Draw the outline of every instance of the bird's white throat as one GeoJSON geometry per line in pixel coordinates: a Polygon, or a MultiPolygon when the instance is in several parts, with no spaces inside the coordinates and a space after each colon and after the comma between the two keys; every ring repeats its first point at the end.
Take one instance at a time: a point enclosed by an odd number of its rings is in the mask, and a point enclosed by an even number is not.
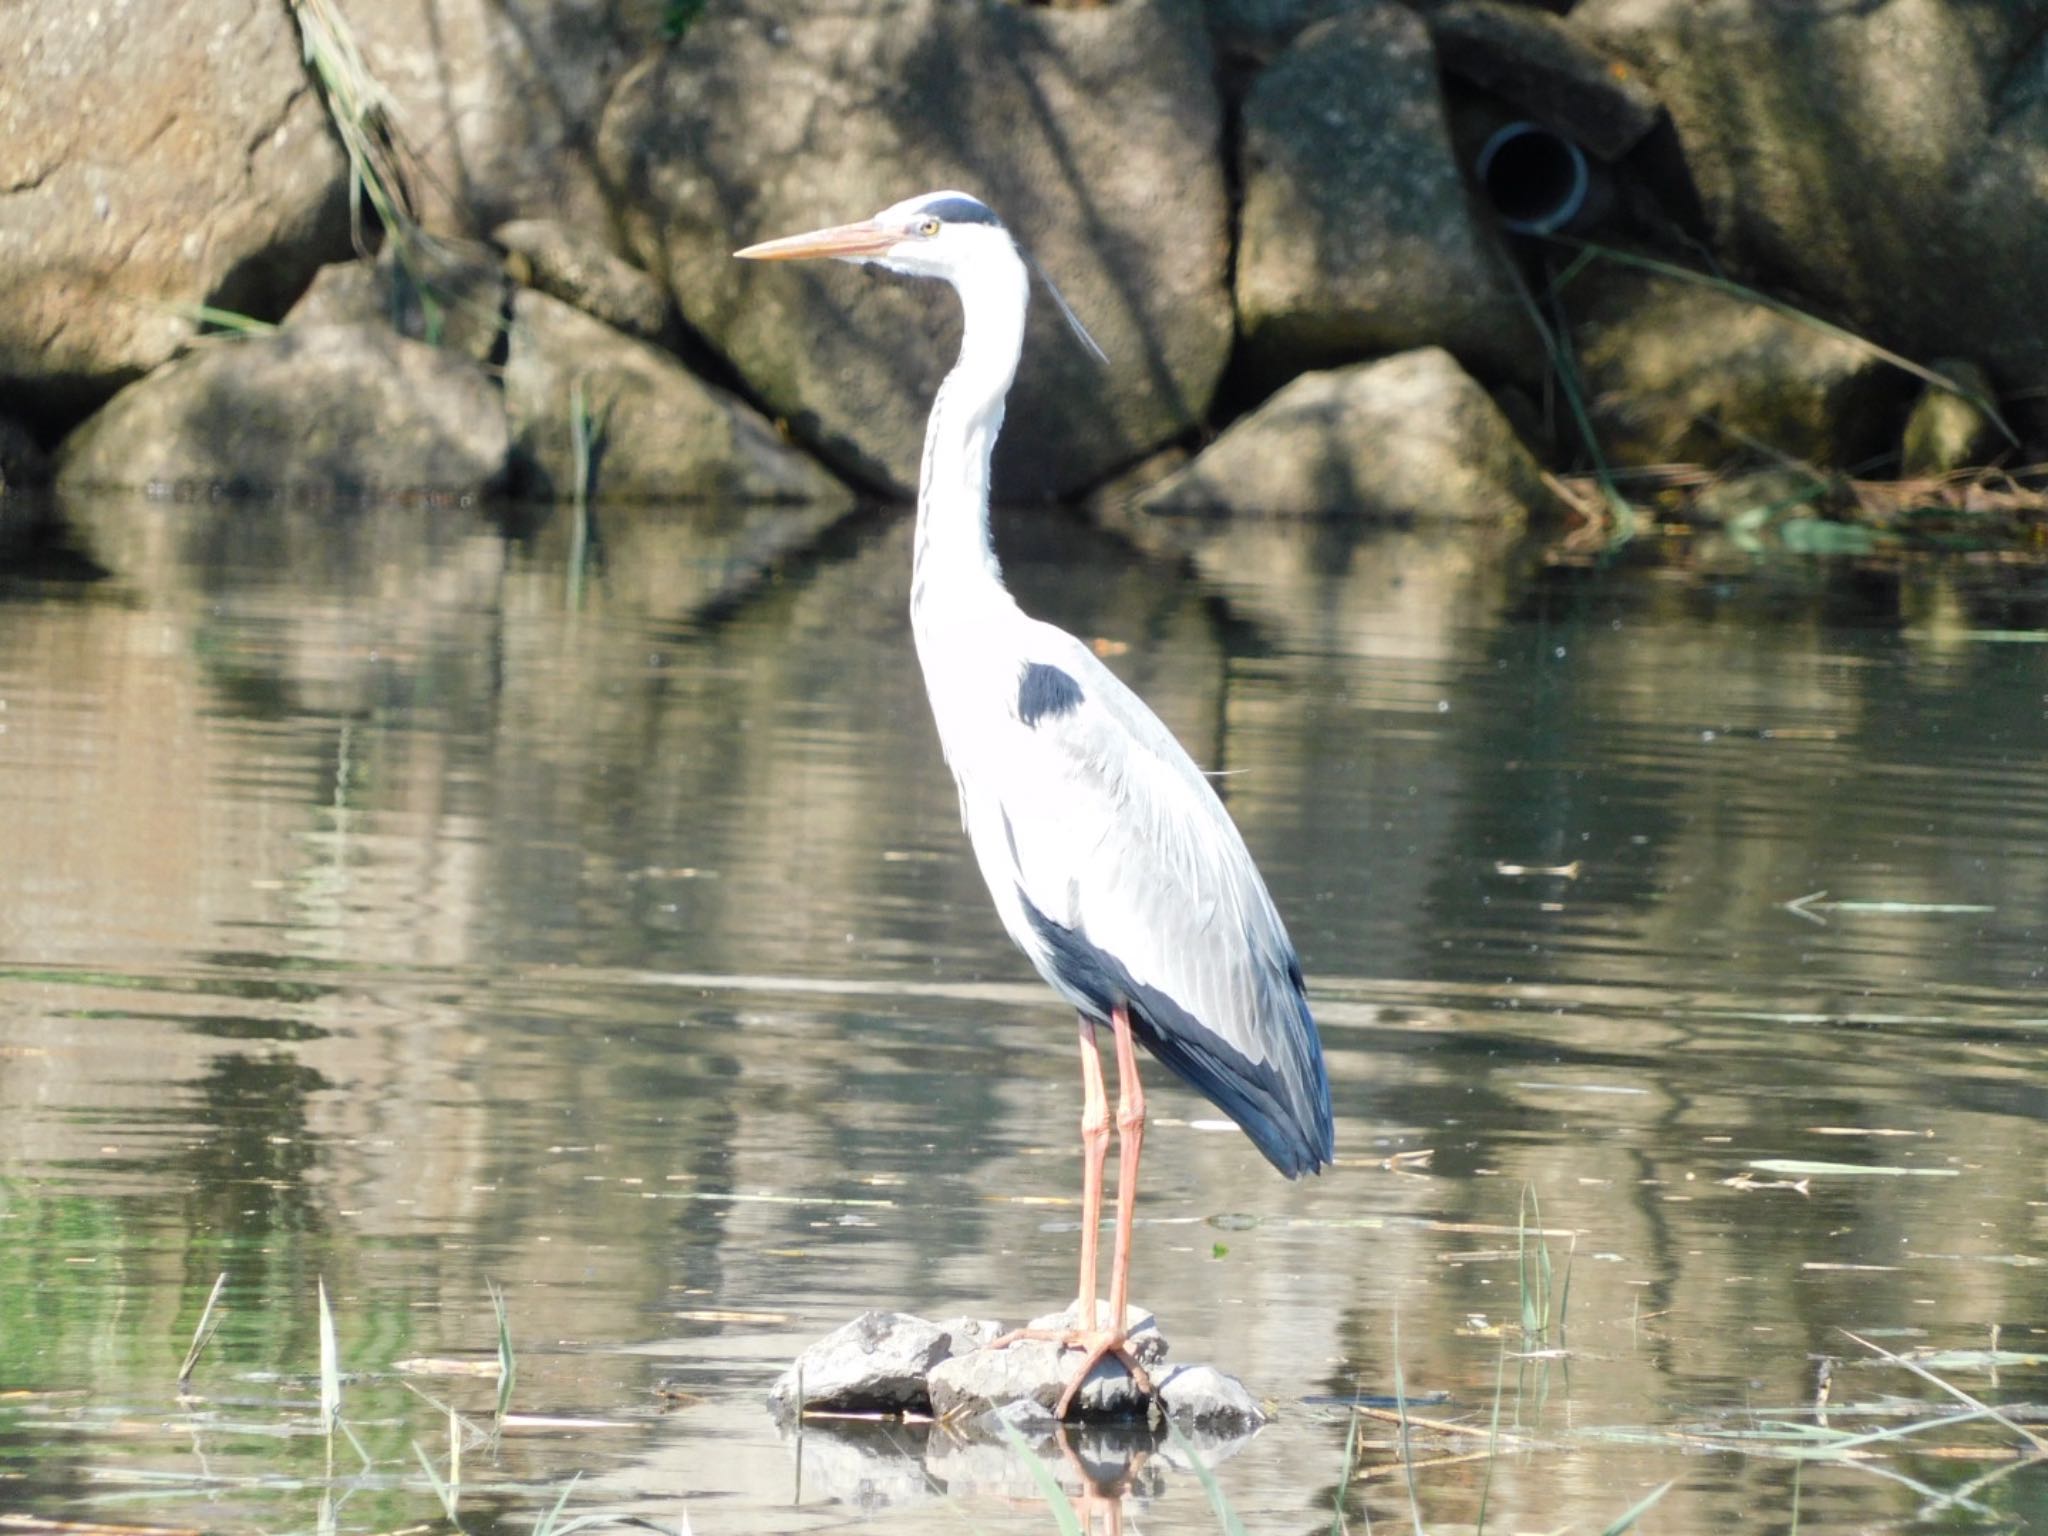
{"type": "Polygon", "coordinates": [[[955,603],[985,601],[992,586],[1000,592],[1000,574],[989,531],[991,458],[1021,353],[1029,292],[1028,271],[1006,236],[996,231],[1002,247],[952,276],[952,284],[960,298],[964,320],[960,357],[937,391],[929,418],[920,473],[912,594],[913,623],[922,629],[955,603]]]}

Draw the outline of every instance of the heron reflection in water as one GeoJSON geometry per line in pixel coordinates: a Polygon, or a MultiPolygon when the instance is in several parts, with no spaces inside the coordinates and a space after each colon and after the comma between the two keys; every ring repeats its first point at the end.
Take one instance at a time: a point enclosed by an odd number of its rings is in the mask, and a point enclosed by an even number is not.
{"type": "MultiPolygon", "coordinates": [[[[1134,1048],[1139,1044],[1228,1115],[1288,1178],[1320,1170],[1334,1155],[1329,1084],[1295,949],[1241,836],[1207,779],[1155,714],[1078,639],[1022,612],[1003,584],[989,526],[991,454],[1021,354],[1032,267],[994,213],[974,196],[945,190],[908,199],[862,221],[753,245],[736,254],[751,260],[834,258],[950,282],[963,306],[964,333],[958,360],[936,393],[928,424],[919,483],[911,606],[916,651],[973,850],[1004,927],[1047,982],[1079,1012],[1084,1170],[1078,1307],[1070,1329],[1005,1337],[1051,1337],[1082,1356],[1056,1411],[1064,1419],[1082,1382],[1105,1356],[1120,1360],[1141,1392],[1152,1395],[1150,1378],[1127,1346],[1126,1319],[1134,1204],[1146,1109],[1134,1048]],[[1098,1243],[1111,1119],[1095,1032],[1110,1026],[1118,1072],[1119,1185],[1107,1320],[1096,1317],[1098,1243]]],[[[1101,352],[1048,281],[1059,309],[1097,357],[1101,352]]]]}

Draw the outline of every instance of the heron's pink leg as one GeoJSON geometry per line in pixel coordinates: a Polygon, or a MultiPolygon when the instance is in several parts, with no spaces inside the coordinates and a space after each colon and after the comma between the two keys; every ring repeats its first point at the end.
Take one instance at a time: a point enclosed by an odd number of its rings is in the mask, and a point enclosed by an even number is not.
{"type": "Polygon", "coordinates": [[[1137,1176],[1143,1137],[1145,1106],[1127,1008],[1121,1004],[1111,1012],[1119,1079],[1119,1101],[1116,1119],[1120,1156],[1116,1238],[1113,1253],[1108,1326],[1077,1342],[1086,1352],[1055,1409],[1055,1417],[1063,1420],[1077,1392],[1098,1361],[1112,1355],[1125,1365],[1138,1392],[1150,1397],[1155,1392],[1148,1374],[1127,1347],[1125,1327],[1137,1176]]]}
{"type": "Polygon", "coordinates": [[[1001,1336],[988,1347],[1000,1349],[1024,1339],[1048,1340],[1085,1353],[1057,1406],[1056,1417],[1064,1418],[1081,1384],[1101,1359],[1113,1356],[1125,1366],[1141,1394],[1154,1392],[1148,1374],[1127,1347],[1124,1325],[1132,1219],[1131,1207],[1145,1109],[1126,1009],[1119,1007],[1111,1016],[1117,1044],[1120,1091],[1117,1121],[1121,1148],[1117,1239],[1113,1260],[1111,1318],[1107,1327],[1098,1329],[1095,1304],[1103,1187],[1109,1132],[1108,1105],[1092,1021],[1083,1015],[1079,1021],[1084,1097],[1081,1125],[1084,1154],[1083,1207],[1077,1326],[1069,1329],[1016,1329],[1001,1336]]]}
{"type": "Polygon", "coordinates": [[[1077,1323],[1081,1331],[1092,1334],[1096,1328],[1097,1268],[1105,1167],[1109,1138],[1109,1113],[1093,1021],[1085,1015],[1078,1015],[1084,1098],[1080,1125],[1084,1163],[1077,1323]]]}
{"type": "Polygon", "coordinates": [[[1121,1331],[1126,1313],[1138,1170],[1145,1126],[1145,1103],[1127,1009],[1119,1005],[1112,1015],[1119,1081],[1117,1122],[1120,1160],[1116,1235],[1113,1254],[1110,1305],[1112,1328],[1121,1331]]]}

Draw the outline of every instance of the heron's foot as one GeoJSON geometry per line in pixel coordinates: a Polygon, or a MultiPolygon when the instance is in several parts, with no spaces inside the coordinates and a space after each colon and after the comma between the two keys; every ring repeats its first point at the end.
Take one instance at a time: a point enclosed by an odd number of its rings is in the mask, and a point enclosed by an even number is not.
{"type": "Polygon", "coordinates": [[[988,1348],[1001,1349],[1025,1340],[1056,1343],[1060,1348],[1083,1351],[1084,1358],[1072,1376],[1054,1411],[1054,1419],[1065,1420],[1081,1387],[1103,1359],[1114,1358],[1125,1368],[1137,1393],[1146,1398],[1156,1397],[1156,1390],[1146,1369],[1129,1347],[1127,1331],[1122,1329],[1024,1328],[1009,1331],[991,1342],[988,1348]]]}

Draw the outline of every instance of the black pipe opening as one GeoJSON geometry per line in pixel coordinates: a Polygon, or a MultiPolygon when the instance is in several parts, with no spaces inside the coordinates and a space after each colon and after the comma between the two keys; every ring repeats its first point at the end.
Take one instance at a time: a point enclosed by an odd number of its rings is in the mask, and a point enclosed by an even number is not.
{"type": "Polygon", "coordinates": [[[1523,121],[1506,124],[1491,135],[1478,156],[1477,173],[1481,188],[1507,230],[1523,234],[1552,234],[1567,227],[1586,210],[1593,180],[1585,152],[1569,139],[1537,124],[1523,121]]]}

